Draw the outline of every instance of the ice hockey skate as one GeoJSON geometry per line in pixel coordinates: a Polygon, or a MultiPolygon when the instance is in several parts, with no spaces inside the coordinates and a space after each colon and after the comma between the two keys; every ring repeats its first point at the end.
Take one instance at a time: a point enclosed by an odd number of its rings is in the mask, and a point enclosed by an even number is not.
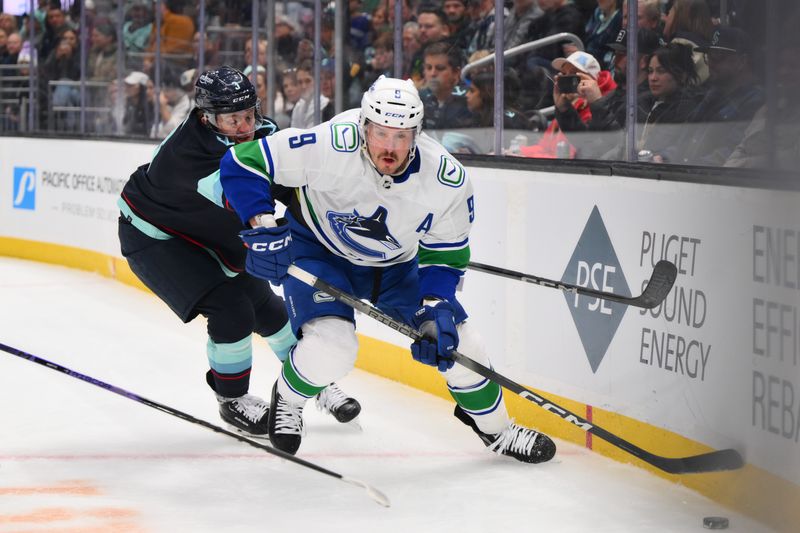
{"type": "Polygon", "coordinates": [[[257,438],[267,438],[268,429],[267,424],[269,405],[266,401],[250,394],[246,394],[237,398],[227,398],[217,395],[220,417],[234,429],[239,432],[257,438]]]}
{"type": "Polygon", "coordinates": [[[344,393],[335,383],[332,383],[316,396],[316,404],[317,408],[325,413],[330,413],[339,423],[351,423],[360,429],[360,426],[355,419],[360,413],[361,409],[360,402],[344,393]]]}
{"type": "Polygon", "coordinates": [[[278,391],[276,382],[273,387],[268,418],[268,432],[270,441],[275,448],[294,455],[300,446],[304,429],[302,414],[304,405],[292,405],[285,400],[278,391]]]}
{"type": "Polygon", "coordinates": [[[475,422],[460,406],[456,405],[454,415],[461,421],[472,428],[478,435],[489,450],[500,455],[505,455],[523,462],[532,463],[540,463],[548,461],[555,455],[556,449],[555,443],[547,436],[534,430],[522,427],[512,422],[499,434],[488,434],[481,431],[475,422]]]}

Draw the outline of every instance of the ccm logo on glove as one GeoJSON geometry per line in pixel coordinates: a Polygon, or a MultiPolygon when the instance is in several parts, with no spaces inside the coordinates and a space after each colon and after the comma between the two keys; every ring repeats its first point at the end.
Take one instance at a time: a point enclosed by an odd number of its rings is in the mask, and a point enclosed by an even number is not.
{"type": "MultiPolygon", "coordinates": [[[[287,247],[291,244],[291,234],[284,239],[279,241],[269,242],[254,242],[248,247],[255,252],[275,252],[287,247]]],[[[247,246],[247,243],[244,244],[247,246]]]]}
{"type": "Polygon", "coordinates": [[[248,250],[245,265],[246,271],[256,277],[267,280],[275,284],[280,284],[287,274],[288,268],[293,262],[292,238],[286,221],[281,219],[276,227],[258,227],[240,232],[240,237],[248,250]]]}

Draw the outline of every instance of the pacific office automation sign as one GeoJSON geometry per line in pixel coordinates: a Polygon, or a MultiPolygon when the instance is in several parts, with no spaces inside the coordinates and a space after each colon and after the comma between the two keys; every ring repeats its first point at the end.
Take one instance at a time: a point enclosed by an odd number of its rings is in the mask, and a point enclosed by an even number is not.
{"type": "Polygon", "coordinates": [[[113,206],[107,207],[100,206],[93,202],[87,202],[86,194],[110,195],[115,197],[119,195],[126,180],[122,179],[77,172],[72,172],[60,169],[39,168],[34,166],[13,166],[12,208],[16,210],[29,210],[33,211],[37,209],[37,194],[48,210],[58,211],[69,216],[107,220],[114,220],[119,214],[113,206]],[[65,194],[54,194],[49,191],[60,191],[65,194]]]}
{"type": "MultiPolygon", "coordinates": [[[[689,283],[696,273],[698,253],[701,249],[701,239],[693,237],[642,231],[639,264],[649,274],[636,289],[637,295],[644,289],[654,266],[660,259],[668,259],[678,266],[678,281],[662,303],[654,309],[634,309],[641,315],[648,315],[669,324],[669,332],[645,324],[635,347],[624,349],[624,353],[634,354],[638,363],[666,372],[704,381],[712,347],[694,334],[706,322],[708,306],[705,292],[689,283]]],[[[595,206],[592,211],[560,281],[628,297],[632,295],[629,285],[599,209],[595,206]]],[[[588,296],[566,293],[565,298],[578,332],[592,371],[596,373],[629,306],[588,296]]]]}
{"type": "Polygon", "coordinates": [[[119,215],[116,201],[131,171],[151,157],[153,146],[145,144],[102,142],[66,139],[39,139],[7,137],[0,142],[0,182],[4,190],[0,191],[0,217],[3,235],[19,239],[46,242],[90,250],[112,255],[119,255],[116,237],[116,221],[119,215]]]}

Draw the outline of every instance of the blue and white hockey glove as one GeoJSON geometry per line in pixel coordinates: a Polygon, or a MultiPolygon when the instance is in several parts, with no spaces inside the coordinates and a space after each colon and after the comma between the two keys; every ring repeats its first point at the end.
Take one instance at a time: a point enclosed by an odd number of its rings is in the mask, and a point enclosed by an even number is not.
{"type": "Polygon", "coordinates": [[[455,361],[450,357],[450,353],[458,347],[459,340],[454,319],[454,309],[448,301],[440,300],[423,306],[415,313],[412,319],[412,324],[424,337],[420,340],[414,342],[411,346],[412,357],[416,360],[425,364],[437,367],[442,372],[451,369],[455,361]]]}
{"type": "Polygon", "coordinates": [[[256,277],[267,280],[279,286],[287,275],[288,267],[293,263],[293,251],[291,245],[291,235],[286,219],[279,219],[277,227],[258,227],[240,232],[239,235],[244,244],[248,248],[245,266],[247,272],[256,277]]]}

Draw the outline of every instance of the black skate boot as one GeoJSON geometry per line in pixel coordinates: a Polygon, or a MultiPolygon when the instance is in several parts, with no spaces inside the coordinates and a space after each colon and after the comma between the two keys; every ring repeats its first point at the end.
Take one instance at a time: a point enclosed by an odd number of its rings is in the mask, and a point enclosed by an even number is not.
{"type": "Polygon", "coordinates": [[[303,422],[302,413],[304,406],[295,406],[286,402],[277,390],[277,381],[272,388],[271,405],[268,418],[268,431],[270,440],[273,446],[282,451],[294,455],[300,447],[303,431],[303,422]]]}
{"type": "Polygon", "coordinates": [[[471,427],[489,449],[495,453],[512,457],[520,461],[530,463],[540,463],[548,461],[555,455],[556,449],[555,443],[547,436],[530,429],[519,426],[511,422],[500,434],[487,434],[482,432],[474,421],[460,406],[456,405],[454,415],[465,424],[471,427]]]}
{"type": "Polygon", "coordinates": [[[268,418],[269,404],[265,401],[255,396],[248,394],[235,398],[227,398],[217,395],[220,417],[227,423],[232,426],[237,430],[255,437],[266,438],[268,431],[267,422],[268,418]]]}
{"type": "Polygon", "coordinates": [[[346,395],[335,383],[332,383],[316,396],[316,404],[317,408],[324,412],[329,413],[340,423],[346,423],[350,422],[358,416],[361,410],[361,406],[357,400],[346,395]]]}

